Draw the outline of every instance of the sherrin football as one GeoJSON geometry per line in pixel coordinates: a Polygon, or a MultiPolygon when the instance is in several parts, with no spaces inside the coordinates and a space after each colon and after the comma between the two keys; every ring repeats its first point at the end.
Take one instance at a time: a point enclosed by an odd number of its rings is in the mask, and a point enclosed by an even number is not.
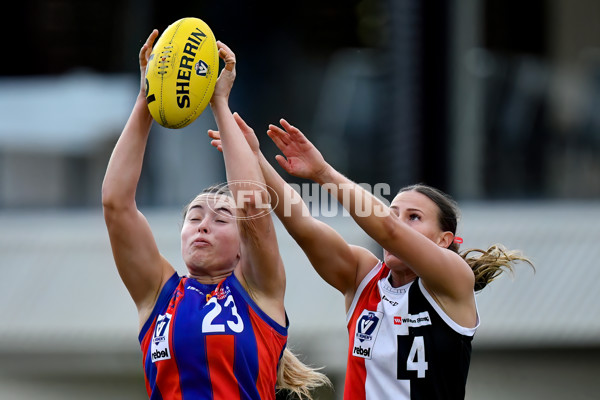
{"type": "Polygon", "coordinates": [[[157,41],[151,53],[146,69],[146,98],[149,110],[155,121],[167,128],[176,129],[184,127],[190,124],[204,111],[212,96],[218,75],[219,59],[216,41],[213,33],[208,25],[203,21],[197,18],[188,17],[179,20],[168,26],[157,41]]]}

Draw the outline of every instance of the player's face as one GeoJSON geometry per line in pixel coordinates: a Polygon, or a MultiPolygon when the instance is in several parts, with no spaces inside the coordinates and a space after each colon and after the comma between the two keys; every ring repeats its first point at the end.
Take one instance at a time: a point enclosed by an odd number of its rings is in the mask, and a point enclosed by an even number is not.
{"type": "MultiPolygon", "coordinates": [[[[443,233],[439,226],[438,218],[439,212],[438,206],[430,199],[426,196],[416,191],[406,191],[398,194],[391,203],[390,208],[392,214],[403,221],[411,228],[416,230],[433,241],[437,243],[443,233]]],[[[384,250],[384,261],[389,265],[401,263],[401,260],[384,250]]]]}
{"type": "Polygon", "coordinates": [[[233,270],[239,261],[240,253],[240,238],[235,215],[235,209],[233,201],[230,197],[222,195],[201,194],[189,205],[183,225],[181,235],[182,256],[189,270],[194,274],[203,274],[207,273],[211,275],[229,272],[233,270]]]}

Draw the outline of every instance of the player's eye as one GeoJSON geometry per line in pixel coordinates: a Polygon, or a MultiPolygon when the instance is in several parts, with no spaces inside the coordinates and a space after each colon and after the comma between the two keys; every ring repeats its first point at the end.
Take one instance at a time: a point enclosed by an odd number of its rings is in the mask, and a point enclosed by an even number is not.
{"type": "Polygon", "coordinates": [[[413,213],[409,215],[409,220],[413,221],[416,220],[420,220],[421,218],[419,214],[413,213]]]}

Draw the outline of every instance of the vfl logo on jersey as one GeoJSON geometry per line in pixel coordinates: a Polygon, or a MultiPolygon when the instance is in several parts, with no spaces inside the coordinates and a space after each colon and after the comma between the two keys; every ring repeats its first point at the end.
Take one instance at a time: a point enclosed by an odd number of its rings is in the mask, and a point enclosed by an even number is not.
{"type": "Polygon", "coordinates": [[[382,321],[383,313],[364,309],[357,321],[355,329],[355,334],[354,347],[352,353],[355,356],[368,359],[371,359],[373,345],[382,321]]]}
{"type": "MultiPolygon", "coordinates": [[[[415,315],[410,315],[410,314],[405,317],[401,317],[401,323],[406,325],[409,327],[417,327],[424,326],[432,324],[430,317],[427,311],[425,311],[415,315]]],[[[395,319],[400,317],[394,317],[394,324],[398,324],[395,319]]]]}
{"type": "Polygon", "coordinates": [[[357,322],[356,329],[356,338],[361,342],[366,341],[372,341],[374,336],[376,336],[382,316],[382,312],[377,312],[366,310],[364,310],[357,322]]]}
{"type": "Polygon", "coordinates": [[[152,363],[162,360],[170,359],[171,357],[169,345],[169,332],[171,323],[172,315],[167,313],[167,314],[158,316],[157,319],[153,337],[151,342],[151,346],[150,350],[152,363]]]}

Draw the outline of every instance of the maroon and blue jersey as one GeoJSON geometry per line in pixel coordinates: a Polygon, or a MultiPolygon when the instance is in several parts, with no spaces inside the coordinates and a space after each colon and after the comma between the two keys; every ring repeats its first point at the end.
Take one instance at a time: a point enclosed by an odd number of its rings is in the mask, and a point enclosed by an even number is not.
{"type": "Polygon", "coordinates": [[[204,399],[209,400],[274,399],[278,364],[287,342],[287,328],[278,324],[262,311],[250,297],[233,273],[219,284],[205,285],[193,279],[174,274],[162,289],[152,313],[143,327],[139,336],[143,358],[146,386],[150,399],[204,399]]]}

